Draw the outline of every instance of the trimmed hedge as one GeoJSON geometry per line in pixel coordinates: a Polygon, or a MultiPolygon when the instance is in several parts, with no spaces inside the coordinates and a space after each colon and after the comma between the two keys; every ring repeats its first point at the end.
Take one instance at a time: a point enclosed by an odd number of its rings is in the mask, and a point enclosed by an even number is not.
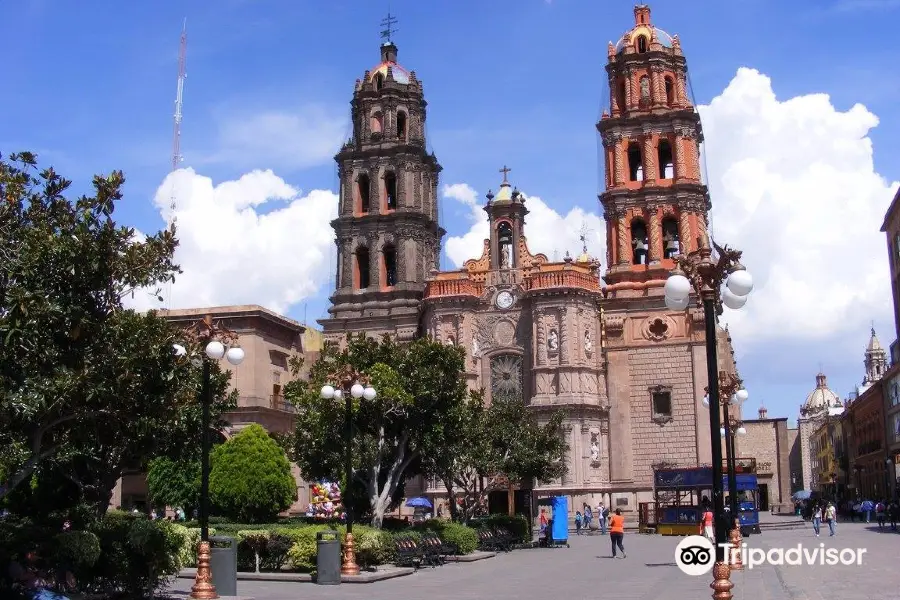
{"type": "Polygon", "coordinates": [[[516,515],[512,516],[500,514],[494,514],[477,520],[473,522],[473,526],[477,529],[486,528],[503,528],[510,532],[515,538],[514,543],[524,543],[530,540],[529,529],[529,525],[527,519],[521,515],[516,515]]]}

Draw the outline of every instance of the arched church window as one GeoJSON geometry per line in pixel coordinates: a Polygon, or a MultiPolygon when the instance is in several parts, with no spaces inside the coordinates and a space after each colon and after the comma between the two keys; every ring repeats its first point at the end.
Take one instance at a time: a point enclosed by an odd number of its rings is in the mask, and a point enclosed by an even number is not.
{"type": "Polygon", "coordinates": [[[510,224],[506,222],[501,222],[498,227],[498,236],[497,234],[498,246],[499,264],[500,268],[513,268],[513,233],[510,224]]]}
{"type": "Polygon", "coordinates": [[[657,145],[657,163],[659,166],[659,179],[669,179],[673,178],[674,174],[673,155],[671,146],[668,140],[662,138],[657,145]]]}
{"type": "Polygon", "coordinates": [[[523,388],[522,357],[514,354],[506,354],[492,357],[490,362],[491,370],[491,401],[504,400],[524,400],[523,388]]]}
{"type": "Polygon", "coordinates": [[[646,225],[642,219],[637,218],[632,220],[631,225],[631,232],[633,252],[633,264],[638,265],[647,264],[648,238],[646,225]]]}
{"type": "Polygon", "coordinates": [[[663,253],[664,258],[671,258],[680,253],[680,244],[678,228],[678,222],[672,217],[665,217],[662,222],[663,246],[664,244],[663,253]]]}
{"type": "Polygon", "coordinates": [[[388,172],[384,175],[385,189],[385,205],[388,210],[395,210],[397,207],[397,184],[396,175],[392,172],[388,172]]]}
{"type": "Polygon", "coordinates": [[[666,103],[670,106],[674,105],[674,85],[671,77],[664,77],[664,82],[666,98],[666,103]]]}
{"type": "Polygon", "coordinates": [[[618,84],[616,92],[617,94],[617,102],[619,109],[623,111],[626,110],[626,85],[625,81],[620,80],[618,84]]]}
{"type": "Polygon", "coordinates": [[[390,244],[384,246],[382,251],[383,261],[384,282],[387,287],[393,287],[397,282],[397,256],[395,247],[390,244]]]}
{"type": "Polygon", "coordinates": [[[368,174],[362,173],[357,179],[357,192],[359,212],[366,215],[370,210],[370,180],[368,174]]]}
{"type": "Polygon", "coordinates": [[[645,36],[642,35],[637,37],[637,49],[639,53],[645,53],[648,49],[647,40],[645,36]]]}
{"type": "Polygon", "coordinates": [[[354,274],[357,285],[357,289],[367,289],[370,285],[370,256],[368,248],[363,246],[356,250],[356,271],[354,274]]]}
{"type": "Polygon", "coordinates": [[[383,74],[379,73],[375,75],[374,81],[376,90],[381,90],[384,84],[384,78],[383,74]]]}
{"type": "Polygon", "coordinates": [[[407,117],[406,113],[402,111],[397,111],[397,136],[401,141],[405,141],[407,136],[407,117]]]}
{"type": "Polygon", "coordinates": [[[383,115],[380,111],[376,111],[376,112],[372,114],[370,121],[370,127],[371,133],[376,134],[381,134],[383,131],[383,115]]]}
{"type": "Polygon", "coordinates": [[[629,171],[629,181],[643,181],[643,175],[642,154],[640,144],[633,142],[628,145],[627,155],[629,171]]]}

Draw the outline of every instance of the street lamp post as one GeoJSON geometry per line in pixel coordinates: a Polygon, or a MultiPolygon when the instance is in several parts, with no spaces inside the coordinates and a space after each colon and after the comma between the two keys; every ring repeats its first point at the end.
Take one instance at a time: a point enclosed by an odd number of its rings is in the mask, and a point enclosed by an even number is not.
{"type": "Polygon", "coordinates": [[[722,445],[720,441],[720,394],[718,377],[717,340],[717,317],[722,311],[722,305],[734,310],[743,307],[753,287],[752,279],[740,262],[741,252],[711,243],[705,232],[698,240],[699,250],[675,257],[676,268],[665,283],[665,303],[671,311],[688,309],[692,289],[701,300],[704,313],[708,379],[713,488],[713,505],[717,521],[714,528],[716,539],[716,562],[713,568],[713,597],[717,600],[728,600],[732,598],[731,590],[729,558],[725,554],[728,524],[724,514],[722,471],[722,445]],[[718,256],[713,258],[713,248],[718,256]]]}
{"type": "MultiPolygon", "coordinates": [[[[212,398],[211,381],[211,362],[226,358],[229,363],[236,366],[243,362],[245,354],[238,344],[238,336],[220,323],[214,323],[211,316],[206,316],[186,331],[187,337],[202,348],[202,353],[192,354],[191,359],[194,364],[202,367],[202,380],[200,393],[201,413],[201,485],[199,516],[201,537],[198,549],[197,573],[190,597],[197,600],[208,600],[220,598],[212,581],[208,524],[209,512],[209,487],[210,465],[209,457],[211,444],[210,423],[212,398]]],[[[175,344],[174,349],[177,356],[189,356],[186,346],[175,344]]]]}
{"type": "Polygon", "coordinates": [[[342,495],[346,516],[346,533],[345,546],[341,570],[342,575],[359,575],[360,569],[355,560],[355,546],[352,530],[353,523],[352,496],[352,479],[353,475],[352,460],[352,439],[353,435],[352,426],[353,406],[351,400],[363,398],[370,401],[376,397],[376,390],[367,384],[369,379],[348,365],[344,365],[328,376],[328,381],[334,381],[334,386],[330,383],[323,386],[320,393],[323,399],[345,400],[345,411],[344,416],[345,424],[345,488],[342,495]]]}
{"type": "Polygon", "coordinates": [[[731,566],[733,570],[741,570],[743,567],[740,555],[742,540],[742,535],[740,527],[740,509],[737,495],[736,474],[736,447],[735,442],[736,436],[746,434],[746,430],[743,426],[742,422],[728,415],[728,403],[723,403],[724,414],[723,419],[724,426],[720,430],[720,436],[726,441],[726,461],[728,466],[729,512],[734,524],[730,532],[729,537],[734,554],[732,555],[731,566]]]}

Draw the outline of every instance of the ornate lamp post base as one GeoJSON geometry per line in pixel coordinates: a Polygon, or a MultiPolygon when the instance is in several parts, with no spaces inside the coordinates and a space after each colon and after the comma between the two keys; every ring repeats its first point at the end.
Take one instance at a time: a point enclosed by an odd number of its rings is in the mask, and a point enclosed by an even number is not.
{"type": "Polygon", "coordinates": [[[197,600],[213,600],[219,598],[218,594],[215,587],[212,582],[212,577],[210,565],[210,547],[209,542],[202,542],[199,544],[197,569],[194,586],[192,586],[190,598],[197,600]]]}
{"type": "Polygon", "coordinates": [[[710,586],[714,592],[712,596],[713,600],[732,600],[733,596],[731,592],[734,585],[730,580],[730,568],[728,564],[724,562],[716,562],[713,568],[713,573],[714,581],[710,586]]]}
{"type": "Polygon", "coordinates": [[[345,539],[345,547],[342,567],[341,568],[341,574],[351,576],[360,575],[360,569],[355,560],[355,545],[354,538],[352,533],[347,533],[345,539]]]}
{"type": "Polygon", "coordinates": [[[731,570],[743,570],[743,566],[741,554],[742,538],[740,531],[740,527],[739,520],[736,519],[734,527],[730,533],[731,552],[732,552],[729,562],[731,570]]]}

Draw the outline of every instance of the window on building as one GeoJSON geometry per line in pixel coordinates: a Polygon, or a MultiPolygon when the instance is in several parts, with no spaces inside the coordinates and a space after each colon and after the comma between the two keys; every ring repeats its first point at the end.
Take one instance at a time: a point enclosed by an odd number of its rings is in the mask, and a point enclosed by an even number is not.
{"type": "Polygon", "coordinates": [[[671,106],[675,104],[674,97],[674,85],[673,81],[671,77],[665,77],[664,82],[666,98],[667,105],[671,106]]]}
{"type": "Polygon", "coordinates": [[[400,140],[405,141],[407,136],[407,117],[406,113],[402,111],[398,111],[397,116],[397,135],[400,140]]]}
{"type": "Polygon", "coordinates": [[[513,233],[510,223],[502,222],[498,225],[497,232],[499,264],[500,268],[514,268],[513,233]]]}
{"type": "Polygon", "coordinates": [[[639,53],[646,53],[648,49],[647,38],[642,35],[637,37],[637,49],[639,53]]]}
{"type": "Polygon", "coordinates": [[[663,254],[664,258],[671,258],[680,253],[680,244],[678,228],[678,223],[675,218],[669,216],[664,218],[662,222],[663,254]]]}
{"type": "Polygon", "coordinates": [[[652,418],[657,421],[667,421],[672,419],[672,407],[671,390],[660,386],[651,389],[652,418]]]}
{"type": "Polygon", "coordinates": [[[383,261],[384,277],[385,285],[389,287],[396,285],[397,279],[397,259],[396,250],[393,245],[387,245],[382,249],[383,261]]]}
{"type": "Polygon", "coordinates": [[[627,156],[629,171],[629,181],[643,181],[643,162],[641,149],[639,143],[633,142],[629,144],[627,151],[627,156]]]}
{"type": "Polygon", "coordinates": [[[379,73],[375,75],[374,81],[376,90],[381,90],[384,84],[384,78],[383,74],[379,73]]]}
{"type": "Polygon", "coordinates": [[[364,247],[359,247],[356,252],[356,270],[355,277],[358,289],[367,289],[370,285],[370,256],[368,248],[364,247]]]}
{"type": "Polygon", "coordinates": [[[360,213],[365,214],[370,211],[370,180],[367,174],[364,173],[359,175],[357,182],[357,191],[359,211],[360,213]]]}
{"type": "Polygon", "coordinates": [[[674,177],[673,155],[671,146],[668,140],[663,139],[659,141],[657,148],[657,154],[659,170],[659,179],[670,179],[674,177]]]}
{"type": "Polygon", "coordinates": [[[633,251],[633,259],[632,263],[636,265],[647,264],[648,244],[648,240],[647,227],[643,220],[639,218],[634,218],[631,223],[631,235],[633,251]]]}
{"type": "Polygon", "coordinates": [[[522,381],[523,383],[522,360],[521,355],[506,354],[492,357],[490,361],[491,375],[491,400],[496,401],[501,399],[514,400],[520,400],[524,399],[522,381]]]}
{"type": "Polygon", "coordinates": [[[900,259],[900,233],[896,234],[895,233],[894,243],[894,247],[893,249],[895,258],[900,259]]]}
{"type": "Polygon", "coordinates": [[[627,109],[626,102],[626,85],[625,81],[620,80],[617,87],[617,102],[619,109],[623,111],[627,109]]]}
{"type": "Polygon", "coordinates": [[[396,210],[397,206],[397,182],[395,174],[393,172],[389,172],[384,175],[386,202],[386,208],[389,210],[396,210]]]}
{"type": "Polygon", "coordinates": [[[383,131],[383,114],[379,111],[374,112],[370,119],[370,127],[371,133],[376,134],[381,134],[383,131]]]}

